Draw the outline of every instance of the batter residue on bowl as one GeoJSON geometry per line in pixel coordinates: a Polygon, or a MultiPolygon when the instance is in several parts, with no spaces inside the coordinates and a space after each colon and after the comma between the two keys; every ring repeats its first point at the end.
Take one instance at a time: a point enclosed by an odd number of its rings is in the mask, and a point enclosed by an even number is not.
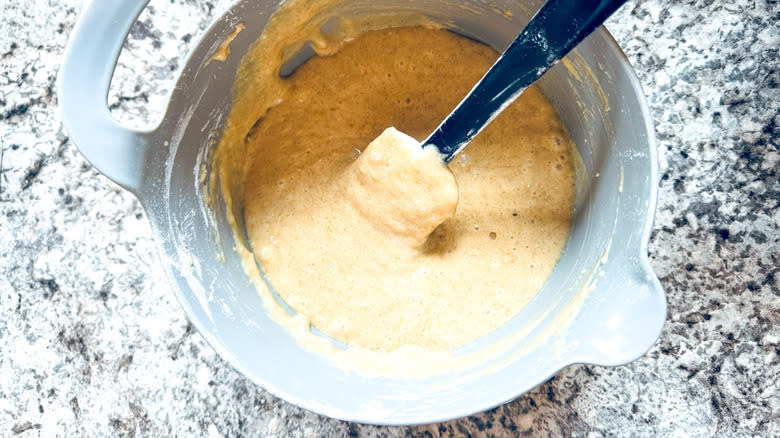
{"type": "Polygon", "coordinates": [[[408,345],[427,351],[446,351],[488,334],[518,313],[538,292],[558,261],[569,235],[575,198],[573,145],[552,106],[536,87],[531,87],[446,167],[437,155],[390,129],[378,141],[397,140],[377,147],[366,147],[390,126],[419,140],[427,136],[499,56],[494,49],[444,30],[417,25],[366,31],[335,49],[321,47],[329,56],[314,56],[287,79],[277,75],[283,55],[276,56],[274,69],[266,65],[278,43],[260,40],[248,57],[234,93],[244,103],[234,106],[221,146],[228,144],[219,161],[221,176],[234,184],[224,192],[228,201],[242,204],[247,235],[255,257],[274,289],[303,319],[335,339],[369,352],[391,352],[408,345]],[[414,172],[398,175],[392,159],[411,161],[414,172]]]}

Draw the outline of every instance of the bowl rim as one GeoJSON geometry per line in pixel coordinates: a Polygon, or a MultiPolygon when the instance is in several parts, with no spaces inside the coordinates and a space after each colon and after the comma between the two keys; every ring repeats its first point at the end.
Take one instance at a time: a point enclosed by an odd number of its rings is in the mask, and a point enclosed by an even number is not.
{"type": "MultiPolygon", "coordinates": [[[[194,326],[216,353],[244,376],[272,395],[306,410],[335,419],[365,424],[395,426],[431,424],[460,418],[489,410],[515,399],[541,384],[568,366],[580,363],[594,363],[578,358],[564,358],[554,363],[540,380],[523,385],[509,385],[495,392],[490,401],[468,405],[446,412],[426,411],[403,416],[402,419],[384,417],[380,418],[371,412],[349,412],[335,406],[308,399],[281,388],[265,377],[256,373],[234,355],[215,332],[209,329],[207,321],[192,308],[194,303],[175,282],[176,276],[168,263],[161,263],[166,272],[166,280],[175,292],[177,300],[194,326]]],[[[648,214],[642,229],[640,265],[650,271],[647,247],[655,214],[658,190],[657,147],[654,125],[646,98],[641,85],[627,57],[605,26],[600,26],[588,39],[601,38],[616,57],[626,73],[625,78],[641,103],[640,108],[635,108],[641,115],[647,136],[650,183],[651,190],[648,194],[648,214]]],[[[157,207],[147,204],[148,199],[142,189],[138,195],[148,214],[157,240],[157,257],[164,257],[169,249],[175,254],[176,248],[166,248],[174,244],[164,237],[169,224],[163,218],[166,214],[156,214],[157,207]]],[[[224,27],[223,18],[240,6],[240,2],[234,5],[213,23],[203,34],[211,34],[224,27]]],[[[621,363],[609,364],[615,366],[630,362],[643,355],[646,351],[621,363]]],[[[196,45],[184,65],[188,65],[192,60],[196,45]]],[[[162,123],[152,135],[162,130],[162,123]]],[[[652,337],[657,340],[661,329],[652,337]]]]}

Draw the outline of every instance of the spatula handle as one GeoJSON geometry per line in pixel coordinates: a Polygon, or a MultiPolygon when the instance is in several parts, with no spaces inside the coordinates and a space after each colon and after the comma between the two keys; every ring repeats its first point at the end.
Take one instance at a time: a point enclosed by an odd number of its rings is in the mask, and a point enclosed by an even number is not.
{"type": "Polygon", "coordinates": [[[557,62],[598,27],[627,0],[548,0],[480,81],[422,145],[435,145],[448,162],[504,109],[557,62]]]}

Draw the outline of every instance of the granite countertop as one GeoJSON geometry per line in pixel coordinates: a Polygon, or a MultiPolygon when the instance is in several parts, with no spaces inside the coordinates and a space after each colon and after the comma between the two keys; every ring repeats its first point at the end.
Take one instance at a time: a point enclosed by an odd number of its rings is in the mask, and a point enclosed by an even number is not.
{"type": "MultiPolygon", "coordinates": [[[[649,249],[653,264],[668,294],[668,319],[660,339],[647,355],[628,365],[615,368],[582,365],[570,366],[526,395],[486,413],[440,424],[414,427],[378,427],[346,423],[307,412],[269,395],[222,360],[191,326],[154,261],[154,245],[144,212],[136,199],[95,171],[80,155],[63,130],[57,113],[56,78],[64,47],[80,7],[79,0],[19,1],[0,3],[0,248],[0,436],[335,436],[396,437],[559,435],[594,436],[780,436],[780,150],[780,54],[780,6],[775,0],[691,1],[634,0],[622,8],[607,24],[633,64],[644,87],[657,125],[661,174],[658,210],[649,249]]],[[[129,35],[108,101],[117,118],[136,127],[158,119],[176,71],[206,25],[228,7],[231,1],[152,0],[129,35]]]]}

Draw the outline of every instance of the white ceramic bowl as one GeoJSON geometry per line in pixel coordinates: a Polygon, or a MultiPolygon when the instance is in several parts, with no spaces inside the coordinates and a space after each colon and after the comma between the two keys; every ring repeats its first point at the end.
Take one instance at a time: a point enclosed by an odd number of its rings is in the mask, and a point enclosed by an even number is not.
{"type": "MultiPolygon", "coordinates": [[[[659,335],[666,315],[665,295],[647,260],[647,245],[655,206],[657,181],[654,127],[638,81],[625,57],[605,29],[599,29],[540,81],[540,86],[559,112],[582,156],[587,173],[578,186],[577,211],[571,237],[552,276],[537,297],[508,324],[465,349],[510,342],[510,349],[470,370],[427,378],[373,378],[347,373],[324,358],[300,347],[290,334],[270,319],[231,246],[234,233],[225,221],[224,208],[215,215],[205,208],[199,171],[207,153],[217,139],[231,104],[230,91],[237,65],[278,5],[275,1],[249,0],[240,1],[205,32],[181,73],[160,126],[146,133],[125,129],[112,120],[105,101],[117,56],[129,28],[145,5],[146,0],[88,1],[71,39],[61,73],[59,95],[64,125],[84,155],[101,171],[139,197],[145,207],[159,245],[160,257],[179,301],[198,330],[226,360],[266,390],[296,405],[336,418],[379,424],[429,423],[480,412],[517,397],[572,363],[619,365],[635,359],[651,347],[659,335]],[[247,26],[231,44],[231,54],[226,62],[206,62],[239,21],[247,26]],[[527,335],[511,337],[526,329],[527,335]]],[[[516,1],[355,1],[352,6],[416,11],[452,25],[453,29],[501,49],[515,37],[539,2],[518,6],[516,1]]]]}

